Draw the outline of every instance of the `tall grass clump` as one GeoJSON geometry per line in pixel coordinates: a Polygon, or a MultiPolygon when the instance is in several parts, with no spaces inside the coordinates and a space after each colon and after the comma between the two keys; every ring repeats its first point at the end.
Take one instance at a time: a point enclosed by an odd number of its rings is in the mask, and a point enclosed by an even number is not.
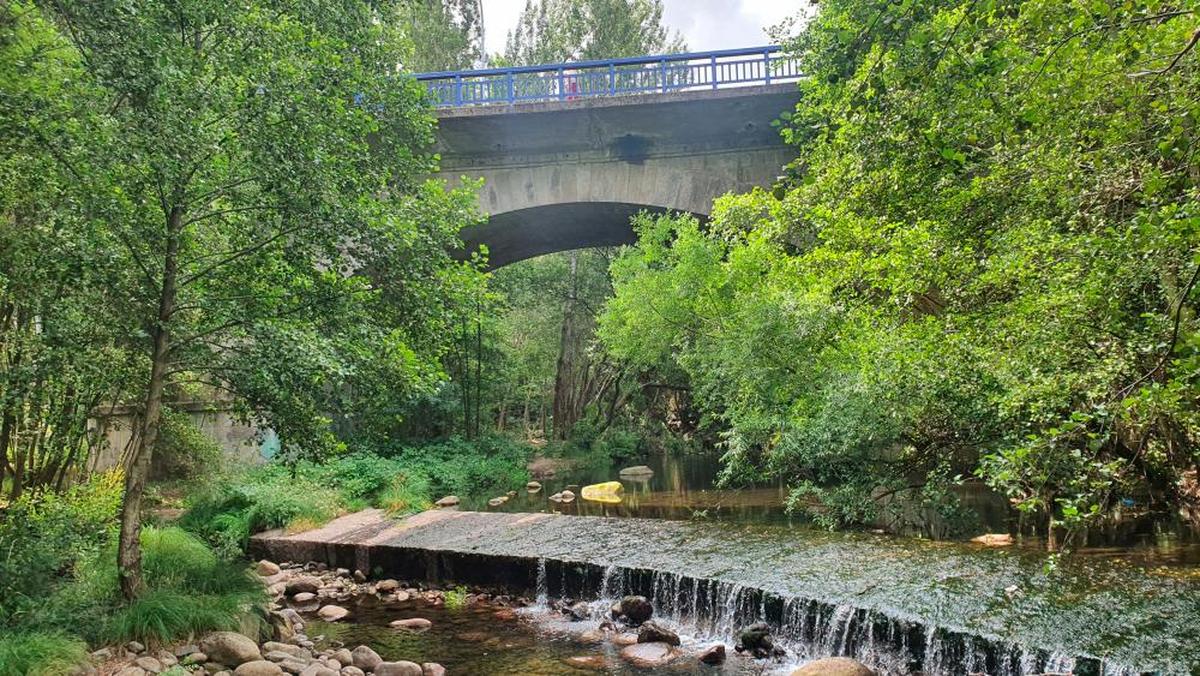
{"type": "Polygon", "coordinates": [[[0,676],[56,676],[70,672],[72,668],[84,663],[88,657],[87,645],[77,637],[58,631],[46,632],[17,632],[0,636],[0,676]]]}

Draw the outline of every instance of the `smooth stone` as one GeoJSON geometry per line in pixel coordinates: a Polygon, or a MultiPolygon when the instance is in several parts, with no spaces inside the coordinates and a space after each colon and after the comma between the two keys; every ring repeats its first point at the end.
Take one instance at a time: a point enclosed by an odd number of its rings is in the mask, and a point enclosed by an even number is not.
{"type": "Polygon", "coordinates": [[[374,650],[367,646],[361,645],[351,651],[353,666],[365,671],[372,671],[376,666],[382,662],[382,658],[374,650]]]}
{"type": "Polygon", "coordinates": [[[350,614],[350,611],[340,606],[330,604],[324,606],[318,611],[318,615],[324,620],[328,622],[335,622],[345,618],[350,614]]]}
{"type": "Polygon", "coordinates": [[[340,669],[334,670],[323,664],[314,662],[300,672],[299,676],[340,676],[340,669]]]}
{"type": "Polygon", "coordinates": [[[1006,533],[1003,534],[991,533],[978,536],[971,539],[972,542],[992,547],[1009,546],[1013,544],[1013,539],[1011,535],[1006,533]]]}
{"type": "Polygon", "coordinates": [[[299,646],[288,643],[269,641],[262,644],[262,650],[269,653],[274,652],[282,652],[295,657],[306,658],[310,656],[307,650],[299,646]]]}
{"type": "Polygon", "coordinates": [[[112,648],[102,648],[90,653],[91,660],[101,662],[113,659],[114,655],[112,648]]]}
{"type": "Polygon", "coordinates": [[[449,507],[456,506],[460,503],[460,499],[454,495],[448,495],[441,498],[435,502],[435,505],[439,507],[449,507]]]}
{"type": "Polygon", "coordinates": [[[130,641],[125,644],[125,649],[132,653],[140,653],[144,652],[146,648],[145,645],[137,641],[130,641]]]}
{"type": "Polygon", "coordinates": [[[282,670],[291,674],[299,674],[309,666],[310,662],[305,659],[290,656],[278,662],[282,670]]]}
{"type": "Polygon", "coordinates": [[[116,673],[115,676],[146,676],[146,671],[134,665],[130,665],[125,667],[116,673]]]}
{"type": "Polygon", "coordinates": [[[665,627],[653,621],[647,621],[640,626],[638,633],[638,643],[655,643],[662,642],[674,646],[680,646],[680,639],[678,634],[665,627]]]}
{"type": "Polygon", "coordinates": [[[618,475],[644,476],[653,475],[653,471],[650,467],[643,465],[638,466],[633,466],[625,468],[619,471],[618,475]]]}
{"type": "Polygon", "coordinates": [[[393,596],[393,600],[396,602],[407,602],[411,598],[410,594],[406,591],[402,590],[397,590],[393,596]]]}
{"type": "Polygon", "coordinates": [[[875,676],[875,672],[861,663],[853,659],[844,657],[831,657],[814,661],[804,665],[792,672],[790,676],[875,676]]]}
{"type": "Polygon", "coordinates": [[[365,676],[365,672],[361,669],[357,667],[353,666],[346,666],[341,669],[340,674],[342,676],[365,676]]]}
{"type": "Polygon", "coordinates": [[[341,648],[332,653],[332,657],[345,667],[346,666],[353,665],[354,660],[350,650],[345,648],[341,648]]]}
{"type": "Polygon", "coordinates": [[[254,661],[262,661],[262,656],[258,646],[254,641],[243,635],[233,632],[222,631],[209,633],[201,641],[199,645],[202,651],[214,661],[226,665],[239,666],[244,663],[254,661]]]}
{"type": "Polygon", "coordinates": [[[504,497],[497,497],[495,498],[489,499],[487,504],[491,507],[497,507],[502,505],[507,502],[508,498],[504,497]]]}
{"type": "Polygon", "coordinates": [[[432,662],[421,663],[421,666],[423,676],[445,676],[447,672],[445,668],[441,664],[432,662]]]}
{"type": "Polygon", "coordinates": [[[633,645],[638,643],[638,638],[636,634],[630,633],[616,634],[612,639],[613,644],[621,647],[633,645]]]}
{"type": "Polygon", "coordinates": [[[305,592],[312,593],[318,592],[322,586],[322,582],[319,578],[312,576],[300,576],[288,580],[285,586],[285,590],[287,594],[292,595],[305,592]]]}
{"type": "Polygon", "coordinates": [[[185,666],[190,666],[202,664],[208,661],[208,658],[206,654],[201,652],[194,652],[183,657],[180,663],[185,666]]]}
{"type": "Polygon", "coordinates": [[[420,665],[410,661],[398,661],[396,662],[382,662],[375,667],[374,676],[424,676],[423,671],[420,665]]]}
{"type": "Polygon", "coordinates": [[[571,502],[575,500],[576,496],[574,492],[569,490],[565,490],[560,493],[562,503],[563,502],[571,502]]]}
{"type": "Polygon", "coordinates": [[[717,644],[703,651],[699,656],[699,661],[705,664],[714,665],[722,664],[726,659],[726,648],[724,644],[717,644]]]}
{"type": "Polygon", "coordinates": [[[303,592],[295,594],[292,598],[292,602],[300,604],[306,603],[316,599],[317,595],[311,592],[303,592]]]}
{"type": "Polygon", "coordinates": [[[427,630],[433,625],[430,620],[423,618],[409,618],[392,621],[388,626],[414,632],[422,632],[427,630]]]}
{"type": "Polygon", "coordinates": [[[590,629],[581,633],[578,637],[578,641],[582,643],[601,643],[605,641],[607,637],[604,631],[597,629],[590,629]]]}
{"type": "Polygon", "coordinates": [[[562,496],[561,492],[550,495],[548,499],[554,502],[562,502],[562,496]]]}
{"type": "Polygon", "coordinates": [[[282,669],[276,664],[272,662],[264,660],[256,660],[243,663],[234,670],[234,676],[276,676],[283,673],[282,669]]]}
{"type": "Polygon", "coordinates": [[[541,490],[542,486],[541,482],[535,481],[529,481],[526,485],[526,490],[530,492],[536,492],[541,490]]]}
{"type": "Polygon", "coordinates": [[[161,662],[157,658],[146,656],[138,658],[134,661],[134,665],[144,670],[149,673],[156,674],[161,672],[164,668],[161,662]]]}
{"type": "Polygon", "coordinates": [[[583,601],[580,601],[567,608],[567,613],[573,620],[580,621],[590,618],[591,613],[591,609],[589,604],[583,601]]]}
{"type": "Polygon", "coordinates": [[[388,593],[396,591],[401,587],[398,581],[394,579],[384,579],[375,584],[375,589],[377,593],[388,593]]]}
{"type": "Polygon", "coordinates": [[[365,574],[360,570],[356,569],[353,573],[353,579],[357,582],[361,584],[366,582],[367,578],[365,574]]]}
{"type": "Polygon", "coordinates": [[[625,647],[620,652],[621,657],[635,666],[646,668],[654,668],[664,666],[675,660],[680,654],[680,650],[666,643],[658,642],[656,643],[639,643],[625,647]]]}
{"type": "Polygon", "coordinates": [[[259,561],[256,566],[256,571],[260,576],[267,577],[273,576],[279,574],[281,571],[280,567],[275,563],[265,559],[259,561]]]}

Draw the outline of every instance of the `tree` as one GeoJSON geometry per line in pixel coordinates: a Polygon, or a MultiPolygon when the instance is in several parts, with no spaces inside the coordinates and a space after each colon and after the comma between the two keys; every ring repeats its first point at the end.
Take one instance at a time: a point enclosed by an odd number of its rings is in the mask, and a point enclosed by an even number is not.
{"type": "Polygon", "coordinates": [[[402,5],[401,18],[412,40],[411,55],[403,61],[408,70],[416,72],[463,70],[482,64],[485,58],[482,0],[410,0],[402,5]]]}
{"type": "Polygon", "coordinates": [[[504,57],[507,62],[517,64],[553,63],[679,52],[687,48],[678,33],[671,33],[662,23],[662,0],[586,0],[578,2],[567,0],[527,0],[516,28],[508,34],[504,57]]]}
{"type": "Polygon", "coordinates": [[[80,76],[96,93],[87,107],[69,111],[86,131],[80,138],[53,139],[35,125],[22,133],[46,141],[80,186],[82,214],[110,230],[135,281],[118,292],[128,298],[129,316],[138,324],[147,371],[140,387],[141,428],[126,478],[118,556],[122,592],[130,598],[141,590],[139,537],[141,497],[158,436],[165,392],[188,381],[230,392],[281,434],[289,453],[315,453],[336,443],[328,425],[328,398],[349,391],[368,354],[410,386],[437,379],[437,346],[417,353],[430,311],[413,321],[390,324],[378,309],[395,290],[382,290],[375,281],[393,270],[407,271],[405,292],[424,303],[440,296],[457,223],[468,200],[433,187],[415,189],[431,164],[423,149],[431,139],[432,120],[424,109],[422,89],[396,70],[396,56],[407,49],[395,18],[399,2],[226,3],[191,0],[183,2],[52,2],[43,7],[78,59],[80,76]]]}

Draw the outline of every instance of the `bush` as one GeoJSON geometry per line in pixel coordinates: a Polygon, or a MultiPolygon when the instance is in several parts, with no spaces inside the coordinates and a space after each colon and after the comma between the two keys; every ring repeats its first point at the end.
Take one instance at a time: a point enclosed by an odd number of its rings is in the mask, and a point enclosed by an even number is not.
{"type": "Polygon", "coordinates": [[[48,676],[68,673],[74,667],[85,662],[88,658],[87,645],[79,639],[61,632],[22,632],[0,637],[0,676],[48,676]]]}
{"type": "Polygon", "coordinates": [[[24,612],[57,584],[80,557],[103,548],[115,533],[117,515],[123,490],[123,478],[120,472],[114,471],[96,475],[63,493],[43,492],[24,494],[0,514],[0,624],[24,612]]]}
{"type": "Polygon", "coordinates": [[[159,439],[153,458],[153,477],[163,479],[184,479],[201,477],[220,467],[223,459],[223,453],[221,447],[192,423],[190,415],[168,408],[163,410],[159,439]]]}

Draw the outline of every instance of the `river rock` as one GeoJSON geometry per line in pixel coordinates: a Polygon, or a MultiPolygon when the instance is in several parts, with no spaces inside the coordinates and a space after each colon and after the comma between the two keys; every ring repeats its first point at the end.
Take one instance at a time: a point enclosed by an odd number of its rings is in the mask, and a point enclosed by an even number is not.
{"type": "Polygon", "coordinates": [[[725,662],[726,658],[726,649],[724,644],[717,644],[703,651],[699,656],[699,661],[705,664],[712,665],[719,665],[725,662]]]}
{"type": "Polygon", "coordinates": [[[745,627],[739,632],[737,644],[734,648],[740,652],[747,651],[759,658],[769,657],[775,654],[775,647],[770,632],[770,628],[766,623],[758,622],[745,627]]]}
{"type": "Polygon", "coordinates": [[[351,651],[345,648],[340,648],[332,653],[331,657],[339,662],[343,667],[353,665],[354,661],[351,651]]]}
{"type": "Polygon", "coordinates": [[[215,662],[236,667],[251,661],[262,661],[262,656],[258,646],[253,640],[235,632],[221,631],[208,634],[200,642],[200,649],[215,662]]]}
{"type": "Polygon", "coordinates": [[[134,665],[128,665],[117,672],[115,676],[146,676],[146,671],[134,665]]]}
{"type": "Polygon", "coordinates": [[[365,672],[361,669],[357,667],[353,666],[344,666],[340,672],[340,676],[365,676],[365,672]]]}
{"type": "Polygon", "coordinates": [[[498,497],[489,499],[487,504],[491,507],[498,507],[504,504],[508,501],[508,497],[498,497]]]}
{"type": "Polygon", "coordinates": [[[423,618],[408,618],[391,621],[388,626],[412,632],[423,632],[429,629],[433,625],[430,620],[423,618]]]}
{"type": "Polygon", "coordinates": [[[376,666],[382,662],[382,658],[374,650],[369,647],[364,645],[360,645],[351,651],[353,666],[365,671],[370,671],[374,670],[376,666]]]}
{"type": "Polygon", "coordinates": [[[238,666],[234,671],[234,676],[276,676],[281,675],[283,671],[280,666],[272,662],[264,660],[256,660],[246,662],[238,666]]]}
{"type": "Polygon", "coordinates": [[[157,674],[163,671],[163,665],[158,659],[148,656],[136,658],[133,664],[138,667],[151,674],[157,674]]]}
{"type": "Polygon", "coordinates": [[[281,568],[275,563],[265,559],[259,561],[256,566],[256,572],[263,577],[268,577],[276,575],[281,572],[281,568]]]}
{"type": "Polygon", "coordinates": [[[299,676],[339,676],[340,672],[340,666],[338,670],[332,669],[325,665],[317,662],[313,662],[300,672],[299,676]]]}
{"type": "Polygon", "coordinates": [[[680,646],[680,639],[678,634],[663,626],[653,621],[646,621],[640,627],[638,633],[638,643],[651,643],[662,642],[674,646],[680,646]]]}
{"type": "Polygon", "coordinates": [[[410,600],[411,596],[407,591],[403,590],[397,590],[394,594],[392,598],[393,601],[401,603],[406,602],[410,600]]]}
{"type": "Polygon", "coordinates": [[[398,661],[396,662],[382,662],[376,666],[374,672],[375,676],[424,676],[422,668],[419,664],[409,661],[398,661]]]}
{"type": "Polygon", "coordinates": [[[654,473],[650,467],[643,465],[626,467],[618,472],[620,476],[647,477],[652,476],[654,473]]]}
{"type": "Polygon", "coordinates": [[[262,650],[267,653],[277,652],[281,652],[294,657],[298,657],[306,659],[310,657],[309,651],[297,645],[273,641],[269,641],[262,644],[262,650]]]}
{"type": "Polygon", "coordinates": [[[323,606],[318,612],[318,615],[324,620],[328,622],[334,622],[342,620],[350,614],[348,610],[340,606],[331,604],[323,606]]]}
{"type": "Polygon", "coordinates": [[[353,577],[354,581],[361,584],[367,582],[367,577],[363,571],[357,569],[353,571],[353,577]]]}
{"type": "Polygon", "coordinates": [[[971,539],[972,542],[992,547],[1009,546],[1013,544],[1013,539],[1011,535],[1006,533],[1000,534],[991,533],[978,536],[971,539]]]}
{"type": "Polygon", "coordinates": [[[637,626],[650,619],[653,612],[652,604],[643,596],[637,595],[623,597],[619,605],[619,614],[629,626],[637,626]]]}
{"type": "Polygon", "coordinates": [[[447,495],[436,501],[435,505],[439,507],[450,507],[460,505],[460,499],[454,495],[447,495]]]}
{"type": "Polygon", "coordinates": [[[623,648],[620,653],[621,657],[635,666],[643,668],[655,668],[664,666],[675,660],[680,654],[680,650],[666,643],[658,642],[656,643],[639,643],[623,648]]]}
{"type": "Polygon", "coordinates": [[[384,579],[376,584],[375,588],[377,593],[388,593],[397,591],[400,587],[400,583],[394,579],[384,579]]]}
{"type": "Polygon", "coordinates": [[[814,661],[804,665],[792,672],[790,676],[875,676],[875,672],[863,664],[853,659],[845,657],[831,657],[814,661]]]}
{"type": "Polygon", "coordinates": [[[631,633],[622,633],[613,636],[612,643],[620,647],[629,646],[638,643],[638,638],[637,634],[631,633]]]}
{"type": "Polygon", "coordinates": [[[218,662],[210,661],[203,664],[202,667],[205,672],[209,674],[216,674],[222,672],[231,673],[229,667],[218,662]]]}
{"type": "Polygon", "coordinates": [[[292,601],[295,603],[302,604],[310,602],[317,598],[316,594],[309,592],[301,592],[292,596],[292,601]]]}
{"type": "Polygon", "coordinates": [[[575,500],[576,496],[574,492],[569,490],[565,490],[560,493],[562,503],[563,502],[571,502],[575,500]]]}
{"type": "Polygon", "coordinates": [[[439,663],[427,662],[421,664],[423,676],[445,676],[447,672],[445,668],[439,663]]]}
{"type": "Polygon", "coordinates": [[[130,641],[125,644],[125,648],[128,652],[132,653],[137,654],[144,652],[146,648],[144,644],[136,641],[130,641]]]}
{"type": "Polygon", "coordinates": [[[317,593],[323,584],[319,578],[312,576],[298,576],[288,581],[285,586],[285,592],[289,595],[293,595],[301,593],[317,593]]]}
{"type": "Polygon", "coordinates": [[[278,662],[282,670],[288,673],[298,675],[306,669],[311,664],[309,660],[290,656],[278,662]]]}
{"type": "Polygon", "coordinates": [[[560,491],[559,493],[555,493],[549,496],[548,500],[555,502],[562,502],[562,495],[560,491]]]}
{"type": "Polygon", "coordinates": [[[493,617],[502,621],[512,621],[518,619],[515,610],[504,608],[493,612],[493,617]]]}
{"type": "Polygon", "coordinates": [[[579,601],[565,609],[567,614],[574,620],[579,621],[589,619],[591,615],[591,609],[589,604],[583,601],[579,601]]]}
{"type": "Polygon", "coordinates": [[[530,492],[536,492],[541,490],[542,486],[541,482],[535,481],[529,481],[526,485],[526,490],[530,492]]]}

